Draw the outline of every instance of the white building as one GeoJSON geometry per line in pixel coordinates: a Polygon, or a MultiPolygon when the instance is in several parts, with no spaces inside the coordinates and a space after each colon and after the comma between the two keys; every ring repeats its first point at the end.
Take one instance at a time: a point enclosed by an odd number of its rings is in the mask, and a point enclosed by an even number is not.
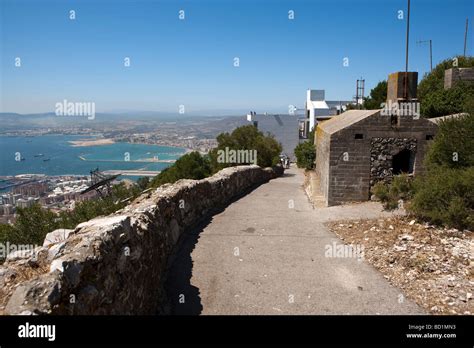
{"type": "Polygon", "coordinates": [[[306,115],[309,122],[309,127],[307,130],[309,131],[313,129],[317,123],[317,118],[330,116],[330,109],[328,105],[325,100],[325,90],[309,90],[308,88],[305,106],[306,110],[306,115]]]}
{"type": "Polygon", "coordinates": [[[307,92],[305,107],[306,111],[306,124],[299,126],[304,128],[303,133],[306,134],[314,128],[318,123],[318,122],[326,120],[334,116],[338,115],[346,110],[346,105],[352,103],[351,101],[329,101],[325,100],[325,90],[312,90],[308,89],[307,92]]]}
{"type": "Polygon", "coordinates": [[[4,206],[3,204],[4,215],[13,215],[15,210],[14,211],[14,206],[10,204],[5,204],[4,206]]]}

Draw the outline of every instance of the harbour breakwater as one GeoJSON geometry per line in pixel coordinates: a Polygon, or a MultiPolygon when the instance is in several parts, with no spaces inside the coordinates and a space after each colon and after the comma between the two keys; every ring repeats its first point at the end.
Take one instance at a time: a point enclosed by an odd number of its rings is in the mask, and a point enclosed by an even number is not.
{"type": "Polygon", "coordinates": [[[77,157],[82,161],[99,162],[125,162],[146,163],[174,163],[177,161],[174,159],[168,159],[162,160],[154,158],[148,158],[135,160],[131,160],[131,159],[126,161],[122,160],[108,159],[101,159],[99,160],[95,159],[91,160],[84,157],[84,156],[81,155],[77,157]]]}

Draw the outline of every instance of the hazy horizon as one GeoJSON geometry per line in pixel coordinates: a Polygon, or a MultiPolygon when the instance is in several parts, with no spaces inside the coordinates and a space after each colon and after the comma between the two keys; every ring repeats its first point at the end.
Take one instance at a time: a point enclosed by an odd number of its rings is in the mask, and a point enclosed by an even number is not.
{"type": "MultiPolygon", "coordinates": [[[[366,80],[365,95],[391,72],[405,70],[405,19],[399,19],[399,11],[406,11],[406,0],[380,1],[371,0],[353,1],[344,0],[334,1],[280,0],[269,2],[263,1],[190,1],[146,0],[135,2],[128,0],[108,1],[72,0],[64,1],[2,0],[0,4],[0,27],[2,42],[0,49],[0,112],[31,113],[54,112],[54,105],[65,99],[75,102],[95,102],[97,114],[118,110],[153,110],[157,112],[176,112],[183,105],[186,113],[241,114],[250,111],[288,114],[288,105],[303,108],[307,89],[325,89],[327,100],[352,100],[358,77],[366,80]]],[[[419,0],[412,2],[410,29],[410,70],[419,72],[419,80],[429,69],[429,48],[427,44],[416,44],[420,40],[433,39],[433,65],[442,60],[462,53],[466,17],[473,14],[473,3],[469,0],[459,0],[454,3],[441,0],[419,0]]],[[[472,24],[469,30],[467,55],[472,53],[472,24]]]]}

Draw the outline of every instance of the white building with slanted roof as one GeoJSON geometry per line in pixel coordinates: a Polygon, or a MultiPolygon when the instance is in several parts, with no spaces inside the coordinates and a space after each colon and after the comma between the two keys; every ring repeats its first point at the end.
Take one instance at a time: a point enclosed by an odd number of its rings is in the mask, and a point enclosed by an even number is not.
{"type": "Polygon", "coordinates": [[[308,132],[315,127],[318,116],[326,116],[326,117],[330,116],[330,109],[328,105],[325,100],[325,90],[312,90],[308,89],[307,92],[306,102],[305,106],[306,110],[306,115],[309,122],[309,127],[308,132]]]}
{"type": "Polygon", "coordinates": [[[334,116],[338,115],[345,111],[347,105],[353,103],[350,101],[329,101],[325,100],[325,90],[316,90],[308,89],[307,92],[305,107],[306,111],[306,118],[302,133],[306,134],[310,131],[321,121],[327,120],[334,116]]]}

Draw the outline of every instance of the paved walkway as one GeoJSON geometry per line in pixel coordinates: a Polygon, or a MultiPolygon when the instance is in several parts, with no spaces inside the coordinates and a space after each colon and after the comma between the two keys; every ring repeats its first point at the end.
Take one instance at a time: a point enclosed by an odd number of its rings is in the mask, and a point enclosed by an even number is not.
{"type": "Polygon", "coordinates": [[[420,308],[406,299],[399,303],[401,291],[391,286],[381,274],[370,265],[355,258],[331,258],[325,256],[326,246],[343,243],[323,225],[325,221],[347,218],[373,218],[385,215],[378,204],[371,202],[355,205],[313,209],[302,189],[303,175],[300,170],[293,168],[286,171],[284,176],[261,186],[230,205],[199,228],[187,234],[169,272],[167,287],[174,314],[408,314],[423,313],[420,308]]]}

